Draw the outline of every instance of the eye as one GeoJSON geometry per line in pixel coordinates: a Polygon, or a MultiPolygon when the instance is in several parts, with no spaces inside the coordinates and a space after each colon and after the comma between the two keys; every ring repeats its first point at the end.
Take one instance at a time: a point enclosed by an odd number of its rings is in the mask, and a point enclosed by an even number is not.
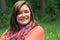
{"type": "Polygon", "coordinates": [[[29,11],[27,10],[25,10],[24,13],[29,13],[29,11]]]}

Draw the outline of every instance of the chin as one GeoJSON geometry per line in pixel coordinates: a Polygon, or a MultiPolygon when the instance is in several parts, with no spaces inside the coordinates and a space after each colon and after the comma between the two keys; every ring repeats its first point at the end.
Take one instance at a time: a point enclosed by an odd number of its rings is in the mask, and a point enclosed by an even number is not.
{"type": "Polygon", "coordinates": [[[28,22],[24,22],[26,23],[22,23],[23,25],[28,24],[28,22]]]}
{"type": "Polygon", "coordinates": [[[20,24],[25,25],[29,23],[31,21],[26,22],[26,21],[20,24]]]}

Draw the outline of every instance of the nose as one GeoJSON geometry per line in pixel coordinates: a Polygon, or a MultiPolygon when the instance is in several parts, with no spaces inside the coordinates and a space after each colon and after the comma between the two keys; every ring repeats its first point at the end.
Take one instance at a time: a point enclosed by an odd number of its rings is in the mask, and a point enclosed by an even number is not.
{"type": "Polygon", "coordinates": [[[25,16],[25,13],[23,11],[22,16],[25,16]]]}

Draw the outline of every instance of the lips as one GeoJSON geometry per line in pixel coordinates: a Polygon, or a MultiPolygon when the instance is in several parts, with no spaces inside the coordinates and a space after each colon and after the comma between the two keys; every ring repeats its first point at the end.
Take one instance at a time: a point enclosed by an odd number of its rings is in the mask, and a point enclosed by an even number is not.
{"type": "Polygon", "coordinates": [[[22,17],[18,20],[23,21],[24,21],[28,19],[28,17],[22,17]]]}

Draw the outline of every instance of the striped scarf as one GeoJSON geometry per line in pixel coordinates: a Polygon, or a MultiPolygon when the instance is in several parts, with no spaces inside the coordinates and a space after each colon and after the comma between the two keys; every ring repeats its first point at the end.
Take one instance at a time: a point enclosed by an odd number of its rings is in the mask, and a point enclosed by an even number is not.
{"type": "Polygon", "coordinates": [[[31,28],[32,30],[31,24],[32,26],[32,22],[29,23],[29,24],[25,26],[18,32],[14,34],[13,34],[10,32],[7,33],[7,36],[8,40],[24,40],[26,35],[27,35],[30,30],[31,28]]]}

